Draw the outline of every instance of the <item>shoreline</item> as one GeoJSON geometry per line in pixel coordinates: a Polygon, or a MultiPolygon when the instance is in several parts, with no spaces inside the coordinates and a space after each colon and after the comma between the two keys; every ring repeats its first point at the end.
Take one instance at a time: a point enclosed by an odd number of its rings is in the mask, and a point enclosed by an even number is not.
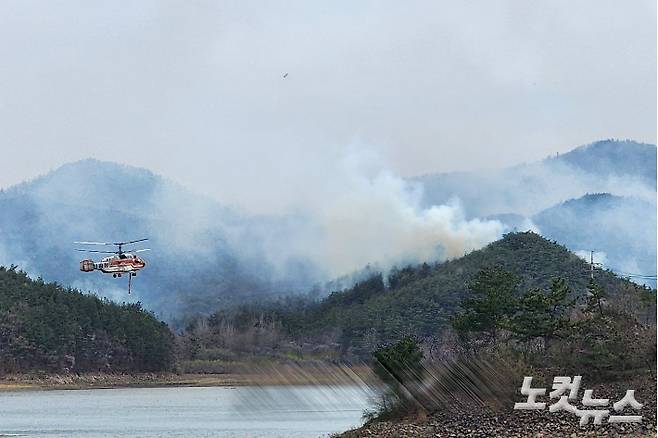
{"type": "Polygon", "coordinates": [[[85,373],[78,375],[74,374],[30,375],[13,375],[0,378],[0,392],[27,391],[72,390],[129,388],[189,387],[200,386],[236,386],[249,383],[244,380],[234,379],[228,376],[220,375],[187,374],[179,375],[173,373],[143,374],[111,374],[99,373],[89,374],[85,373]]]}
{"type": "Polygon", "coordinates": [[[248,369],[243,372],[236,372],[221,374],[202,374],[188,373],[184,374],[168,373],[133,373],[129,374],[111,373],[53,374],[13,374],[0,377],[0,393],[20,391],[77,390],[128,388],[204,387],[263,385],[271,386],[280,385],[355,385],[378,386],[378,380],[367,365],[344,365],[322,364],[321,366],[293,365],[286,364],[260,368],[248,369]]]}
{"type": "MultiPolygon", "coordinates": [[[[418,412],[402,417],[388,420],[368,422],[362,426],[336,435],[335,438],[368,438],[372,437],[393,438],[440,438],[471,437],[475,438],[507,436],[512,437],[574,438],[617,437],[634,437],[647,438],[656,436],[656,378],[650,373],[635,370],[634,374],[619,380],[611,380],[590,384],[586,383],[581,387],[577,400],[582,400],[580,395],[587,389],[592,389],[597,396],[609,398],[611,404],[620,399],[629,388],[635,390],[636,400],[643,405],[634,415],[642,415],[641,423],[604,423],[596,426],[593,422],[581,426],[576,415],[565,411],[552,413],[548,408],[541,410],[514,410],[511,403],[498,409],[476,404],[470,409],[440,410],[433,412],[418,412]]],[[[523,401],[525,397],[518,393],[515,401],[523,401]]],[[[575,401],[574,405],[579,406],[582,402],[575,401]]],[[[552,404],[549,398],[548,404],[552,404]]]]}

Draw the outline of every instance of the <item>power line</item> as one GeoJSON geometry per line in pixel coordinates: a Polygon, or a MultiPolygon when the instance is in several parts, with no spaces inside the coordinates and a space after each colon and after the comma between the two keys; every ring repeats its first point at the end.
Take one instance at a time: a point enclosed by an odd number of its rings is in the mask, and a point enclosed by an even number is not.
{"type": "Polygon", "coordinates": [[[604,268],[609,270],[618,275],[626,277],[642,279],[649,280],[658,280],[657,276],[654,274],[641,274],[625,272],[613,267],[605,265],[601,263],[595,263],[593,255],[594,255],[595,251],[590,251],[590,257],[589,266],[590,278],[594,280],[594,273],[595,269],[600,269],[604,268]]]}
{"type": "Polygon", "coordinates": [[[627,277],[631,277],[647,279],[653,279],[653,280],[657,279],[657,275],[631,273],[618,270],[617,269],[612,267],[606,266],[606,268],[613,272],[613,273],[627,277]]]}
{"type": "Polygon", "coordinates": [[[623,272],[613,271],[615,273],[626,277],[630,277],[648,279],[657,279],[657,276],[653,275],[636,274],[628,273],[623,272]]]}

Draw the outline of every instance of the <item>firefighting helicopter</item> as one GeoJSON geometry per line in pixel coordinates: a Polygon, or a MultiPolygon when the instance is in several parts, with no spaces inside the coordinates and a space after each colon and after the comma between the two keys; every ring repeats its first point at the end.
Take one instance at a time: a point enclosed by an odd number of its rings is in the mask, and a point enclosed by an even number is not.
{"type": "Polygon", "coordinates": [[[144,268],[146,264],[144,260],[135,254],[140,252],[149,251],[150,249],[143,249],[124,251],[123,246],[128,245],[149,240],[146,238],[122,242],[100,242],[78,241],[73,243],[83,245],[94,245],[115,246],[119,248],[114,251],[95,250],[85,249],[75,249],[81,252],[108,254],[113,254],[96,262],[90,259],[85,259],[80,262],[80,270],[84,272],[91,272],[95,270],[99,270],[103,273],[110,274],[115,278],[120,277],[125,273],[129,276],[128,287],[128,293],[131,294],[131,287],[132,277],[136,276],[138,271],[144,268]]]}

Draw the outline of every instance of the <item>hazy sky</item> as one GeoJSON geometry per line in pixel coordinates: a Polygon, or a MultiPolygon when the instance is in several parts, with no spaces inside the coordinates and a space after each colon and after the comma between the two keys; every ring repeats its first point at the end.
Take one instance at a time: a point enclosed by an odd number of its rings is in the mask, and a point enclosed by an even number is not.
{"type": "MultiPolygon", "coordinates": [[[[496,167],[532,160],[602,138],[627,138],[656,143],[656,0],[526,1],[297,1],[49,1],[1,0],[0,5],[0,186],[6,186],[45,172],[64,163],[88,157],[121,162],[149,168],[217,198],[254,209],[292,202],[299,187],[318,176],[318,169],[341,158],[345,150],[365,148],[375,153],[394,173],[405,176],[440,171],[496,167]]],[[[319,173],[331,180],[330,172],[319,173]]]]}

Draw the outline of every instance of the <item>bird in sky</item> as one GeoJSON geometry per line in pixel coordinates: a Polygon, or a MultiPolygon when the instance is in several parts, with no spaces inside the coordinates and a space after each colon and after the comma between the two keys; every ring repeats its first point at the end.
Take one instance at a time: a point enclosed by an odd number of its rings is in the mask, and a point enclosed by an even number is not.
{"type": "Polygon", "coordinates": [[[287,71],[283,76],[284,79],[287,78],[288,74],[287,71]]]}

